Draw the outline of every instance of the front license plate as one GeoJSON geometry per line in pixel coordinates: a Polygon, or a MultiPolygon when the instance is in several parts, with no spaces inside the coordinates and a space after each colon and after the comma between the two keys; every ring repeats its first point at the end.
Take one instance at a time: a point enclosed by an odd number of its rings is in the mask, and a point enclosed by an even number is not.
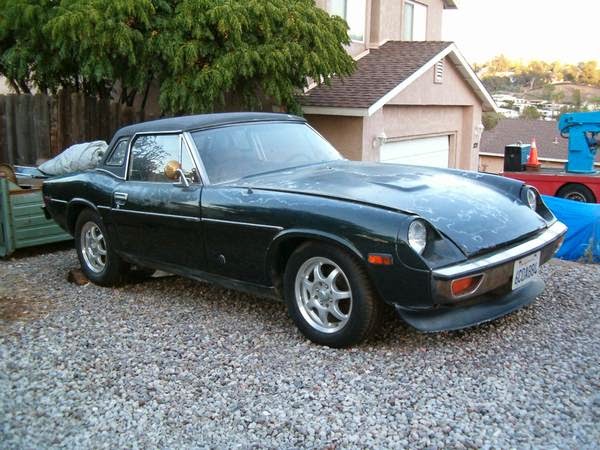
{"type": "Polygon", "coordinates": [[[514,290],[526,284],[534,279],[538,273],[540,258],[540,252],[536,253],[515,261],[514,265],[512,283],[512,289],[514,290]]]}

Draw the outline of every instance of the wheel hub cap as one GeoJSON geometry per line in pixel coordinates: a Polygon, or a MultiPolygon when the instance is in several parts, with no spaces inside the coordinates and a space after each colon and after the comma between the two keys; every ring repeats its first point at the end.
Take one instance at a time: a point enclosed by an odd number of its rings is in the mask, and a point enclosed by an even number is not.
{"type": "Polygon", "coordinates": [[[86,265],[90,270],[96,273],[99,273],[103,271],[106,265],[107,250],[105,240],[101,230],[96,223],[90,221],[90,222],[85,223],[81,230],[80,244],[81,246],[81,252],[86,265]]]}
{"type": "Polygon", "coordinates": [[[352,294],[348,280],[341,268],[335,262],[323,257],[313,257],[306,261],[300,268],[296,276],[295,285],[296,302],[303,317],[311,326],[321,332],[330,333],[338,331],[344,327],[349,320],[352,308],[352,294]]]}

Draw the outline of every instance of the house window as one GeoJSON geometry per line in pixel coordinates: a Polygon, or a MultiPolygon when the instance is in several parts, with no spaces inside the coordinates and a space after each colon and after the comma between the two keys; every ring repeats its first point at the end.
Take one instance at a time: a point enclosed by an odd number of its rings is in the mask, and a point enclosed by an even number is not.
{"type": "Polygon", "coordinates": [[[331,15],[337,15],[345,19],[349,27],[349,36],[353,41],[364,42],[366,15],[366,0],[331,0],[331,15]]]}
{"type": "Polygon", "coordinates": [[[404,5],[404,10],[403,29],[402,36],[404,41],[422,41],[426,40],[427,20],[427,6],[411,1],[405,0],[404,5]]]}

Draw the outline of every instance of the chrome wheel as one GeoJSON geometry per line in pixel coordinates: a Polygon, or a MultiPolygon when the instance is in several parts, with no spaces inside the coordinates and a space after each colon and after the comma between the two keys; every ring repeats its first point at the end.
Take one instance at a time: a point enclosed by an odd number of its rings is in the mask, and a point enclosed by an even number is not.
{"type": "Polygon", "coordinates": [[[97,224],[91,221],[85,223],[81,229],[80,237],[81,253],[88,268],[95,273],[100,273],[105,269],[107,258],[107,253],[106,242],[101,230],[97,224]]]}
{"type": "Polygon", "coordinates": [[[581,193],[577,192],[571,192],[565,196],[565,198],[571,200],[579,202],[583,202],[586,203],[587,201],[586,197],[581,193]]]}
{"type": "Polygon", "coordinates": [[[352,292],[347,277],[338,265],[331,260],[323,257],[314,257],[305,261],[298,270],[295,280],[295,298],[300,312],[305,320],[315,329],[324,333],[333,333],[339,331],[348,323],[352,310],[352,292]]]}

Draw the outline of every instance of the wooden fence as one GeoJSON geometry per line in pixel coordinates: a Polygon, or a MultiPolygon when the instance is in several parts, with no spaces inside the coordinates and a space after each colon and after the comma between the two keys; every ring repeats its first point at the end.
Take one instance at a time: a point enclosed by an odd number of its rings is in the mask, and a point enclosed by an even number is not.
{"type": "Polygon", "coordinates": [[[0,95],[0,162],[23,165],[35,165],[38,160],[51,158],[75,143],[97,140],[109,141],[116,130],[122,126],[144,120],[143,113],[122,105],[77,94],[63,93],[55,97],[44,95],[0,95]]]}

